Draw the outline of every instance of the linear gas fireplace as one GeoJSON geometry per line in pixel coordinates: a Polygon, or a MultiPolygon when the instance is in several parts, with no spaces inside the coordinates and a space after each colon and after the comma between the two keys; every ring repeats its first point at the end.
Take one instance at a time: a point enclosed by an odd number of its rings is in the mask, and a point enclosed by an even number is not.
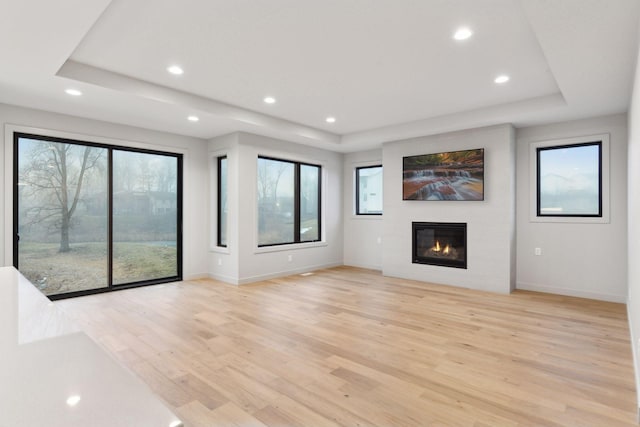
{"type": "Polygon", "coordinates": [[[412,222],[412,262],[416,263],[450,267],[467,269],[466,232],[466,223],[445,223],[423,222],[412,222]]]}

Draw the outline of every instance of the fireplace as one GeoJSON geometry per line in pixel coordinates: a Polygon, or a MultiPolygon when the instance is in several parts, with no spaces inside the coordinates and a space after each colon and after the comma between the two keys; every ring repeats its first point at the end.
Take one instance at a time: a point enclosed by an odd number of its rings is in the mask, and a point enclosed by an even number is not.
{"type": "Polygon", "coordinates": [[[412,262],[416,263],[467,269],[466,238],[466,223],[445,223],[423,222],[412,222],[412,262]]]}

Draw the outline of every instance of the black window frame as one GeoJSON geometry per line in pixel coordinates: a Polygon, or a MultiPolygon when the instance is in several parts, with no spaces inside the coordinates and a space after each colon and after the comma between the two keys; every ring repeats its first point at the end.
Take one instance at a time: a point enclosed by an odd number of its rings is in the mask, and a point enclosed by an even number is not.
{"type": "Polygon", "coordinates": [[[584,142],[572,144],[568,144],[545,146],[536,148],[536,213],[537,217],[545,218],[549,217],[564,218],[603,218],[603,179],[602,175],[603,149],[603,140],[596,140],[594,141],[584,142]],[[567,149],[584,147],[587,146],[598,146],[598,213],[594,214],[572,214],[550,213],[541,213],[541,162],[540,156],[543,151],[550,151],[560,149],[567,149]]]}
{"type": "Polygon", "coordinates": [[[355,169],[355,214],[361,216],[383,216],[383,211],[379,212],[380,213],[374,212],[366,213],[360,212],[360,176],[359,172],[364,169],[383,168],[383,164],[376,164],[378,165],[373,165],[357,167],[355,169]]]}
{"type": "MultiPolygon", "coordinates": [[[[221,221],[222,213],[222,171],[221,164],[223,160],[227,160],[227,175],[228,173],[228,160],[227,155],[217,157],[217,209],[217,233],[216,242],[218,247],[227,247],[227,243],[222,243],[222,225],[221,221]]],[[[228,196],[228,175],[226,180],[227,188],[224,190],[227,191],[227,198],[228,196]]],[[[227,226],[228,224],[228,217],[227,219],[227,226]]]]}
{"type": "Polygon", "coordinates": [[[107,239],[107,287],[47,295],[45,296],[52,301],[76,297],[103,293],[145,286],[183,281],[183,154],[170,152],[94,142],[75,139],[51,136],[15,131],[13,135],[13,254],[13,266],[19,270],[19,224],[18,220],[19,210],[18,198],[19,192],[18,188],[19,176],[19,142],[21,138],[58,143],[93,147],[106,149],[108,158],[107,183],[108,198],[107,203],[108,208],[107,239]],[[175,276],[118,284],[113,283],[113,151],[122,151],[174,157],[177,161],[176,182],[177,187],[176,196],[177,208],[176,215],[176,249],[177,267],[175,276]]]}
{"type": "MultiPolygon", "coordinates": [[[[294,168],[294,240],[291,242],[261,244],[258,242],[258,248],[318,242],[322,241],[322,165],[267,156],[259,155],[258,159],[270,160],[293,164],[294,168]],[[318,219],[318,238],[313,240],[301,240],[300,225],[301,200],[300,193],[301,189],[300,182],[301,178],[300,171],[302,165],[314,167],[318,168],[318,189],[317,193],[318,219]]],[[[260,213],[258,208],[257,217],[259,217],[260,213]]]]}

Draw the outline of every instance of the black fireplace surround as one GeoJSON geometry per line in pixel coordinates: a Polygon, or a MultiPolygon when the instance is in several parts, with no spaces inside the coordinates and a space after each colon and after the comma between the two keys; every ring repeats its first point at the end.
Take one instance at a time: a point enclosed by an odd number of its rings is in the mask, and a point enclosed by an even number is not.
{"type": "Polygon", "coordinates": [[[467,269],[466,231],[467,223],[418,222],[412,222],[412,262],[416,263],[467,269]]]}

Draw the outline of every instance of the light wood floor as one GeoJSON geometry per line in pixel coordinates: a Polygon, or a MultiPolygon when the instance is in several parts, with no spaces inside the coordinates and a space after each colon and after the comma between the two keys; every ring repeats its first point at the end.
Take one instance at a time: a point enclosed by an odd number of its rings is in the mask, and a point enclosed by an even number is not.
{"type": "Polygon", "coordinates": [[[506,296],[383,277],[379,272],[346,267],[316,271],[312,276],[295,276],[237,287],[209,280],[182,282],[61,301],[55,303],[80,321],[88,333],[137,374],[181,417],[187,426],[630,426],[635,425],[635,389],[625,305],[520,291],[506,296]]]}

